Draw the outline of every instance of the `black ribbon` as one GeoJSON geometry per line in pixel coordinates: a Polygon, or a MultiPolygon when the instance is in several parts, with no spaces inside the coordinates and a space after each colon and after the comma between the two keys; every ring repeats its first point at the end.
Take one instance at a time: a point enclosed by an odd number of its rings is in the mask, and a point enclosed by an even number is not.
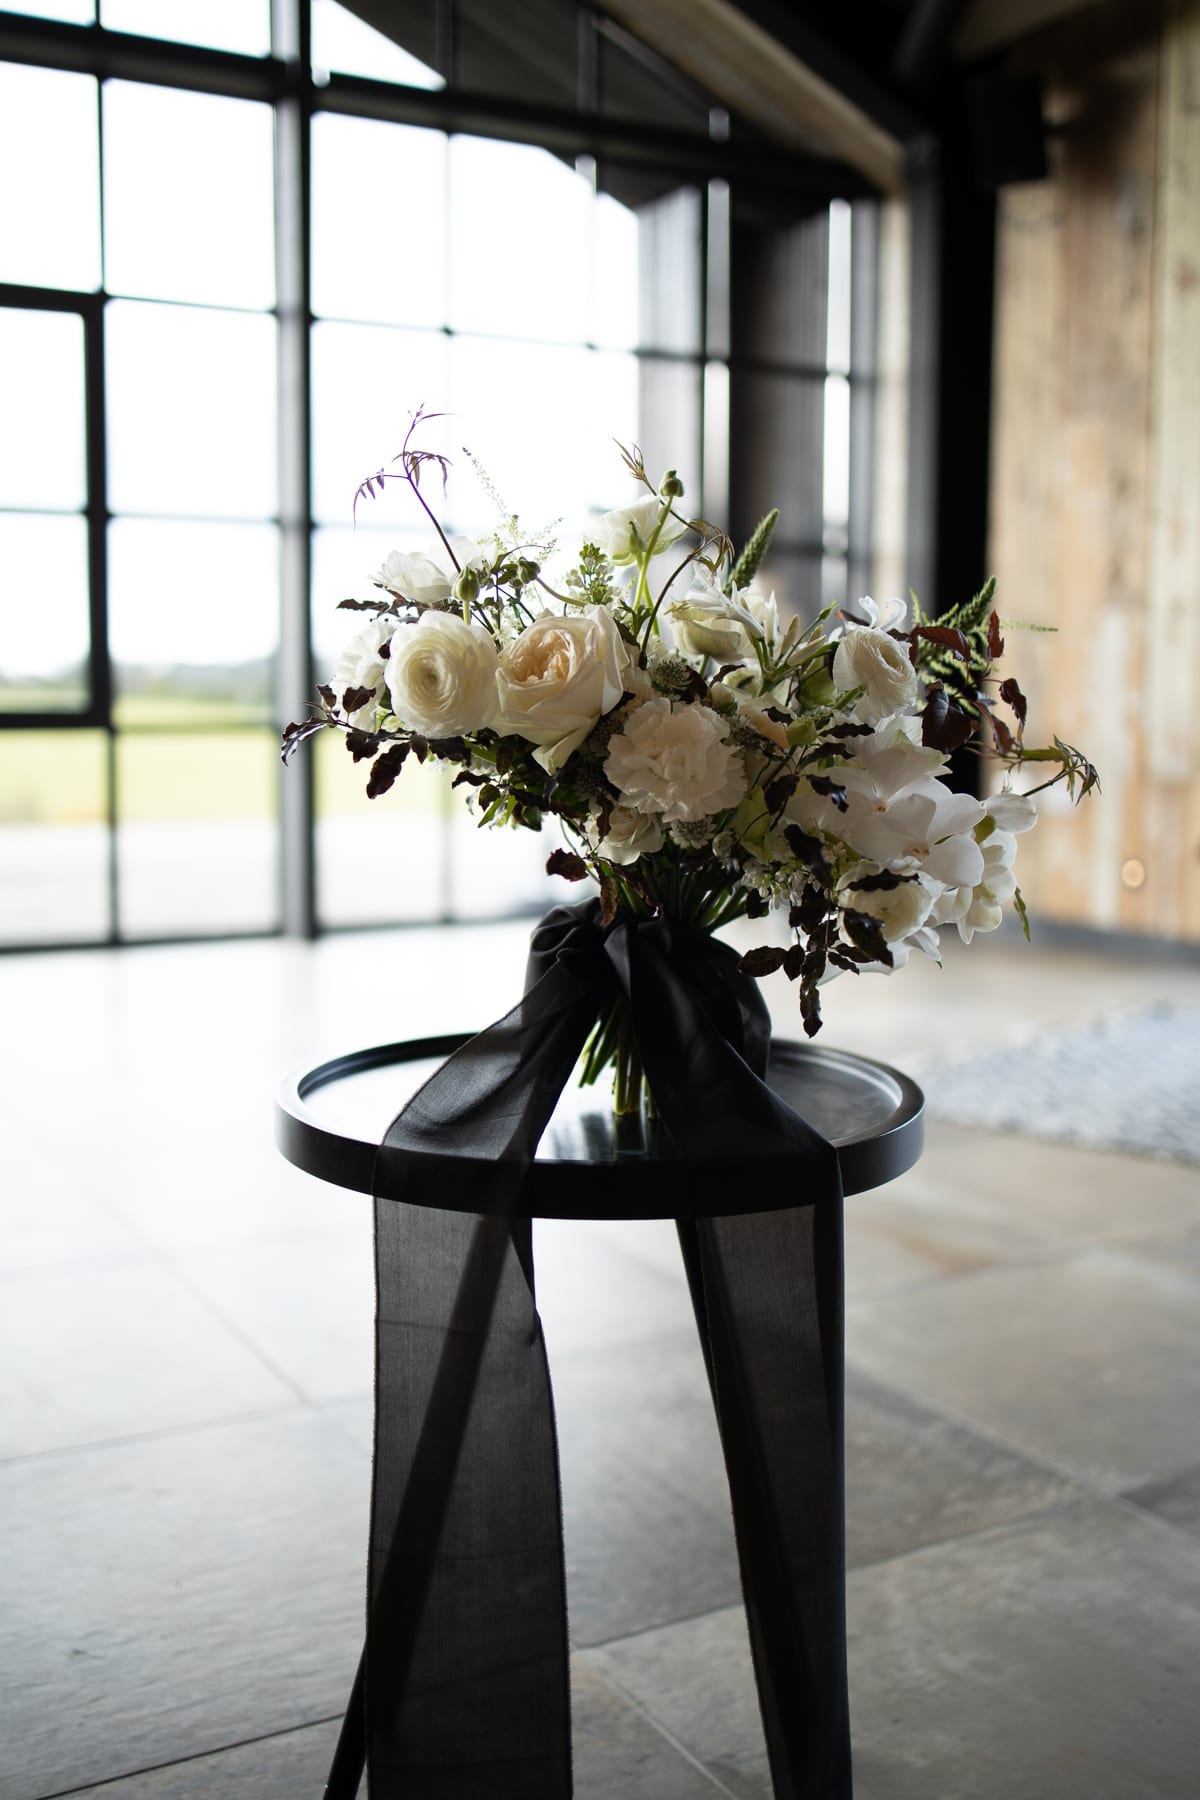
{"type": "Polygon", "coordinates": [[[450,1057],[392,1122],[378,1151],[376,1181],[376,1418],[366,1654],[326,1792],[334,1800],[356,1793],[365,1743],[372,1800],[566,1800],[572,1790],[561,1504],[549,1369],[534,1296],[532,1163],[540,1138],[599,1013],[623,992],[650,1088],[676,1155],[662,1160],[663,1215],[676,1217],[718,1418],[729,1480],[752,1652],[777,1800],[848,1800],[851,1790],[845,1657],[841,1189],[836,1151],[765,1084],[770,1027],[760,993],[726,945],[663,918],[602,926],[596,902],[555,908],[534,932],[524,997],[513,1010],[450,1057]]]}

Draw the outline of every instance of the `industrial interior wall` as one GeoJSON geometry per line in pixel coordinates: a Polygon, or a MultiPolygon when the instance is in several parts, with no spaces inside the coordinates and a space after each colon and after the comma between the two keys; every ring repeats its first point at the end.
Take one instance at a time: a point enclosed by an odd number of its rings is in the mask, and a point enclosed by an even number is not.
{"type": "Polygon", "coordinates": [[[1042,726],[1081,746],[1099,767],[1104,793],[1074,809],[1053,790],[1054,827],[1022,840],[1019,874],[1033,916],[1178,940],[1200,940],[1200,0],[1165,7],[1149,41],[1103,50],[1075,39],[1067,62],[1045,66],[1051,178],[1002,191],[999,208],[990,536],[1003,617],[1054,628],[1054,635],[1020,633],[1019,662],[1030,703],[1031,737],[1042,726]]]}

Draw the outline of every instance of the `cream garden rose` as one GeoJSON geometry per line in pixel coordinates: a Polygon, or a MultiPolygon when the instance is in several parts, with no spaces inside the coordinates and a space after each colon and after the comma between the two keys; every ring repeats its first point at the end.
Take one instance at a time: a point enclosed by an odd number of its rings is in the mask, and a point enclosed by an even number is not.
{"type": "Polygon", "coordinates": [[[907,647],[890,636],[888,632],[869,626],[851,626],[839,642],[833,659],[832,672],[834,682],[839,689],[848,690],[861,687],[864,691],[854,706],[855,714],[865,723],[876,723],[915,704],[918,694],[917,674],[909,658],[907,647]]]}
{"type": "Polygon", "coordinates": [[[661,697],[647,701],[632,712],[621,731],[611,739],[604,774],[620,793],[622,806],[630,811],[656,815],[664,822],[696,820],[735,806],[745,794],[749,782],[740,754],[728,741],[729,721],[703,704],[686,704],[661,697]]]}
{"type": "Polygon", "coordinates": [[[434,739],[446,739],[479,731],[494,723],[498,701],[496,679],[498,656],[493,638],[485,628],[465,622],[459,613],[425,612],[415,625],[398,627],[391,640],[386,679],[393,710],[403,725],[434,739]]]}
{"type": "Polygon", "coordinates": [[[534,759],[550,773],[561,767],[605,713],[615,707],[629,687],[634,658],[611,613],[604,606],[588,606],[563,615],[546,613],[524,629],[500,655],[497,677],[499,712],[493,727],[502,736],[519,736],[538,746],[534,759]]]}

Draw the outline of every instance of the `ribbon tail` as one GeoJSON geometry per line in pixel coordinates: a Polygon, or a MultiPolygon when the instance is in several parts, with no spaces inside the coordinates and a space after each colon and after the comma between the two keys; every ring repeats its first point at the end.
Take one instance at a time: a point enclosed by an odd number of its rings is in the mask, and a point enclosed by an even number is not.
{"type": "Polygon", "coordinates": [[[841,1206],[825,1204],[772,1213],[686,1222],[680,1233],[698,1258],[702,1291],[692,1281],[727,1467],[749,1633],[776,1800],[850,1800],[852,1785],[846,1660],[841,1206]]]}

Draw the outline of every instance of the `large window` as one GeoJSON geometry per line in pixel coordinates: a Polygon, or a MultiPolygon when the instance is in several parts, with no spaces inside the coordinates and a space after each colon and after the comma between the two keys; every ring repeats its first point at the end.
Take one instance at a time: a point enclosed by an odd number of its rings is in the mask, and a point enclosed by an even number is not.
{"type": "Polygon", "coordinates": [[[864,510],[870,369],[849,328],[867,214],[789,174],[788,162],[592,9],[534,0],[525,46],[469,0],[397,7],[233,0],[52,0],[0,25],[0,429],[0,942],[8,945],[111,941],[477,916],[539,905],[549,844],[522,832],[486,841],[434,770],[372,803],[339,741],[318,739],[306,768],[278,769],[277,736],[336,658],[345,619],[336,600],[363,591],[388,549],[416,547],[428,534],[395,494],[352,511],[359,481],[394,456],[417,404],[444,413],[429,442],[454,458],[444,509],[452,530],[487,528],[492,504],[477,469],[531,524],[577,524],[628,494],[612,439],[640,442],[652,469],[677,464],[693,505],[745,532],[769,504],[784,508],[773,573],[792,602],[809,611],[853,584],[853,514],[864,510]]]}

